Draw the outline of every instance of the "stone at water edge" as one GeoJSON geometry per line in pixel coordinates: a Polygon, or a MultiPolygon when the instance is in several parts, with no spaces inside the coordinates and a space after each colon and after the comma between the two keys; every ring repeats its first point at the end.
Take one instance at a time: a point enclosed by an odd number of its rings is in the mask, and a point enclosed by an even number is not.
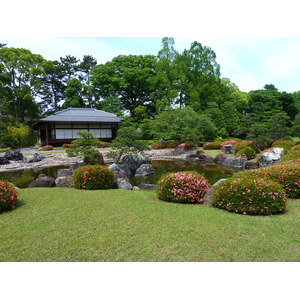
{"type": "Polygon", "coordinates": [[[64,187],[68,188],[72,186],[72,181],[71,176],[66,176],[64,177],[60,177],[56,178],[55,183],[57,188],[58,187],[64,187]]]}
{"type": "Polygon", "coordinates": [[[225,154],[219,154],[215,157],[214,161],[217,165],[218,163],[221,164],[224,162],[227,157],[225,154]]]}
{"type": "Polygon", "coordinates": [[[271,151],[263,153],[259,158],[259,167],[264,167],[272,165],[280,161],[284,154],[284,149],[282,148],[273,148],[271,151]]]}
{"type": "Polygon", "coordinates": [[[7,160],[14,161],[20,161],[24,159],[23,155],[20,150],[14,149],[12,150],[6,151],[5,155],[4,156],[7,160]]]}
{"type": "Polygon", "coordinates": [[[136,176],[149,176],[155,174],[155,170],[152,165],[148,164],[143,164],[136,170],[135,175],[136,176]]]}
{"type": "Polygon", "coordinates": [[[24,163],[33,163],[38,162],[46,158],[46,156],[37,154],[36,152],[32,157],[24,157],[23,160],[24,163]]]}
{"type": "Polygon", "coordinates": [[[62,177],[66,177],[71,176],[73,172],[69,169],[71,168],[67,169],[59,169],[57,172],[57,178],[62,177]]]}
{"type": "Polygon", "coordinates": [[[28,188],[43,187],[54,187],[56,186],[55,181],[55,179],[51,177],[49,177],[44,174],[40,174],[37,179],[32,181],[29,185],[28,188]]]}
{"type": "Polygon", "coordinates": [[[228,179],[226,178],[222,178],[212,185],[212,186],[206,193],[204,197],[204,199],[203,204],[207,206],[212,206],[211,203],[212,197],[214,190],[214,188],[222,182],[228,179]]]}
{"type": "Polygon", "coordinates": [[[155,184],[151,184],[143,183],[139,185],[140,189],[145,190],[156,190],[156,186],[155,184]]]}
{"type": "Polygon", "coordinates": [[[9,160],[4,157],[0,157],[0,165],[9,164],[10,164],[9,160]]]}

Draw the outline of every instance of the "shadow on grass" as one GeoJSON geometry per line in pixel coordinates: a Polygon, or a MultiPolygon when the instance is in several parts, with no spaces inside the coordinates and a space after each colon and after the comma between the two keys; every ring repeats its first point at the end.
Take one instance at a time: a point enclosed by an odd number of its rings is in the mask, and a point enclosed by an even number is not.
{"type": "Polygon", "coordinates": [[[19,201],[16,203],[16,205],[15,209],[5,209],[2,211],[0,211],[0,217],[2,214],[6,214],[14,211],[17,209],[18,209],[23,206],[26,205],[24,201],[17,200],[19,201]]]}

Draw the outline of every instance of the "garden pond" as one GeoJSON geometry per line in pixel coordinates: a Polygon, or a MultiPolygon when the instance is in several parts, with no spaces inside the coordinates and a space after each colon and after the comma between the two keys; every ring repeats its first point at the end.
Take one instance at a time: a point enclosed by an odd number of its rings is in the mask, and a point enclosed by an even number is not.
{"type": "MultiPolygon", "coordinates": [[[[209,184],[213,184],[222,178],[226,178],[230,177],[239,170],[229,170],[223,167],[213,164],[209,165],[205,165],[198,162],[190,162],[182,160],[177,160],[173,161],[167,160],[152,160],[151,163],[155,170],[155,174],[151,176],[145,177],[137,177],[131,176],[130,180],[132,184],[138,186],[142,183],[156,184],[161,176],[166,173],[170,172],[187,171],[196,171],[203,176],[208,180],[209,184]]],[[[30,182],[37,178],[40,174],[44,174],[48,176],[56,178],[58,170],[61,169],[68,168],[68,166],[57,166],[41,169],[37,169],[23,170],[7,172],[0,173],[0,180],[7,180],[15,185],[20,188],[26,188],[30,182]]]]}

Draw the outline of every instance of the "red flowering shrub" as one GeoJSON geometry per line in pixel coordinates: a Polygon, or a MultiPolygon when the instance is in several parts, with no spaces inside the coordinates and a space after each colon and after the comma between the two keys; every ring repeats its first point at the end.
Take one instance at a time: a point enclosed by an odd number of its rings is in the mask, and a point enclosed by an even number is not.
{"type": "Polygon", "coordinates": [[[110,144],[107,142],[100,141],[102,142],[98,143],[97,147],[100,148],[106,148],[110,147],[110,144]]]}
{"type": "Polygon", "coordinates": [[[168,148],[176,148],[179,144],[179,142],[173,141],[168,141],[170,142],[166,142],[165,147],[168,148]]]}
{"type": "Polygon", "coordinates": [[[273,181],[261,178],[244,178],[231,178],[219,184],[215,189],[213,193],[212,204],[213,206],[237,213],[255,215],[266,215],[284,212],[286,208],[286,201],[287,203],[285,192],[281,186],[273,181]]]}
{"type": "Polygon", "coordinates": [[[202,203],[205,194],[209,188],[209,186],[205,178],[196,172],[192,171],[187,172],[180,172],[167,174],[162,177],[159,181],[157,187],[157,195],[160,200],[171,202],[182,203],[202,203]]]}
{"type": "Polygon", "coordinates": [[[42,151],[49,151],[54,149],[52,145],[44,145],[46,146],[42,147],[42,151]]]}
{"type": "Polygon", "coordinates": [[[225,149],[224,146],[227,145],[233,145],[237,143],[237,141],[233,140],[229,141],[226,141],[221,143],[221,149],[224,153],[225,149]]]}
{"type": "Polygon", "coordinates": [[[72,185],[74,188],[81,189],[93,190],[98,189],[109,189],[113,187],[114,177],[114,172],[105,166],[99,165],[90,165],[84,166],[79,168],[75,170],[72,176],[72,185]]]}
{"type": "Polygon", "coordinates": [[[221,149],[221,146],[222,142],[208,142],[204,144],[203,147],[204,150],[210,150],[221,149]]]}
{"type": "Polygon", "coordinates": [[[247,171],[242,173],[237,177],[256,177],[268,179],[272,180],[280,184],[284,189],[288,198],[300,198],[300,161],[288,161],[284,162],[267,167],[247,171]]]}
{"type": "Polygon", "coordinates": [[[183,143],[178,145],[185,148],[184,149],[188,150],[192,150],[194,148],[194,144],[192,143],[183,143]]]}
{"type": "Polygon", "coordinates": [[[0,181],[0,211],[15,209],[17,200],[18,200],[17,195],[17,191],[12,185],[5,181],[0,181]]]}
{"type": "Polygon", "coordinates": [[[236,153],[242,149],[248,147],[249,147],[253,148],[256,152],[257,153],[259,152],[258,147],[258,145],[253,141],[241,141],[239,142],[234,144],[234,149],[236,153]]]}
{"type": "Polygon", "coordinates": [[[74,148],[77,147],[73,144],[64,144],[63,143],[62,148],[74,148]]]}
{"type": "Polygon", "coordinates": [[[254,149],[250,147],[247,147],[243,148],[239,151],[236,153],[236,157],[239,157],[240,156],[245,158],[249,160],[254,159],[256,157],[256,153],[254,149]]]}
{"type": "Polygon", "coordinates": [[[154,142],[156,143],[151,144],[151,149],[164,149],[165,148],[165,144],[158,142],[154,142]]]}

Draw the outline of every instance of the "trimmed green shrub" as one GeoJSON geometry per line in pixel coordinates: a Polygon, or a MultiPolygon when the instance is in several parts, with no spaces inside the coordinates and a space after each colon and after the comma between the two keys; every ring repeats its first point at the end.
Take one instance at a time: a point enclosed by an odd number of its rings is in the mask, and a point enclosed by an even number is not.
{"type": "Polygon", "coordinates": [[[182,203],[194,203],[194,204],[203,202],[203,198],[205,194],[209,188],[209,186],[205,178],[196,172],[192,171],[188,171],[186,172],[180,172],[165,174],[159,181],[157,187],[157,195],[160,200],[171,202],[182,203]]]}
{"type": "Polygon", "coordinates": [[[292,141],[284,140],[276,140],[278,141],[274,141],[272,144],[272,147],[276,147],[274,146],[278,147],[278,145],[288,145],[292,147],[295,146],[296,143],[292,141]]]}
{"type": "Polygon", "coordinates": [[[14,136],[10,135],[5,135],[1,137],[0,142],[0,143],[5,145],[9,147],[14,149],[18,147],[19,143],[19,141],[14,136]]]}
{"type": "Polygon", "coordinates": [[[213,194],[212,203],[213,206],[233,212],[237,213],[253,215],[267,215],[284,212],[286,209],[286,202],[287,202],[285,193],[283,189],[279,184],[267,179],[259,178],[244,178],[231,178],[219,184],[215,189],[213,194]]]}
{"type": "Polygon", "coordinates": [[[17,200],[18,200],[17,195],[17,190],[9,183],[5,181],[0,181],[0,212],[2,211],[15,209],[17,200]]]}
{"type": "Polygon", "coordinates": [[[219,142],[208,142],[203,145],[203,149],[206,150],[212,150],[221,149],[221,145],[222,143],[221,141],[219,142]]]}
{"type": "Polygon", "coordinates": [[[249,160],[254,159],[256,156],[256,152],[253,148],[249,147],[245,147],[238,151],[235,155],[236,157],[240,157],[239,156],[247,158],[249,160]]]}
{"type": "Polygon", "coordinates": [[[113,187],[114,179],[114,172],[106,166],[98,165],[91,165],[93,166],[87,165],[89,166],[84,166],[79,168],[75,170],[72,176],[72,185],[74,188],[81,189],[93,190],[100,189],[109,189],[113,187]]]}
{"type": "Polygon", "coordinates": [[[236,153],[242,149],[248,147],[249,147],[253,148],[256,152],[257,153],[259,152],[258,147],[258,145],[253,141],[241,141],[239,142],[234,145],[234,149],[236,153]]]}

